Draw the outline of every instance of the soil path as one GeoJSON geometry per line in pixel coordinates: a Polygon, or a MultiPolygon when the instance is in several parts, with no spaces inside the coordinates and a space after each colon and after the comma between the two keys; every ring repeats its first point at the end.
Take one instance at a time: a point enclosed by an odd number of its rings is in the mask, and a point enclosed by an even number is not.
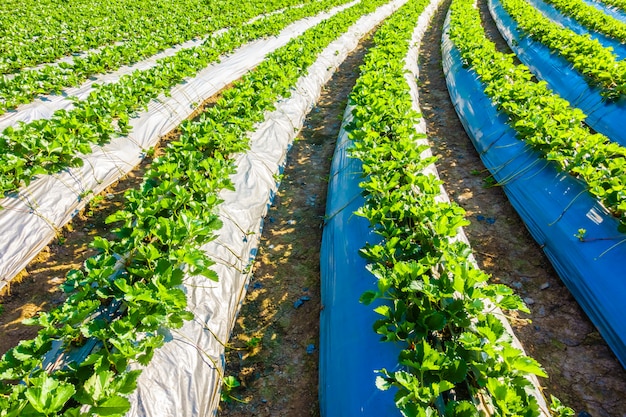
{"type": "Polygon", "coordinates": [[[318,395],[318,357],[320,294],[320,248],[326,201],[327,178],[347,99],[358,75],[358,68],[371,41],[365,40],[352,52],[325,87],[316,106],[309,115],[288,156],[280,189],[266,219],[260,248],[254,266],[252,280],[231,340],[232,349],[227,352],[227,375],[233,375],[242,383],[242,387],[233,391],[233,398],[222,405],[219,415],[231,417],[255,416],[268,417],[273,416],[290,417],[319,416],[318,395]]]}

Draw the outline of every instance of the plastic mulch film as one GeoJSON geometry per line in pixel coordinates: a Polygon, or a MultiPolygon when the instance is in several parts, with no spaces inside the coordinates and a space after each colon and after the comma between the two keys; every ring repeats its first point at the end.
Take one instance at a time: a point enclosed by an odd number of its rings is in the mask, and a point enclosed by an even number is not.
{"type": "Polygon", "coordinates": [[[626,23],[626,12],[623,11],[617,8],[604,3],[598,0],[582,0],[586,3],[590,5],[595,7],[600,10],[614,18],[623,22],[626,23]]]}
{"type": "MultiPolygon", "coordinates": [[[[385,368],[390,371],[398,370],[398,356],[403,347],[399,343],[382,342],[379,335],[373,331],[372,324],[381,317],[373,311],[382,301],[366,306],[359,302],[359,298],[365,291],[377,289],[376,279],[366,268],[367,263],[358,253],[366,242],[375,243],[380,240],[370,228],[367,220],[353,213],[365,203],[359,185],[362,180],[361,161],[347,156],[351,143],[343,127],[339,136],[332,163],[327,198],[326,216],[321,249],[321,290],[323,310],[320,315],[320,378],[319,389],[321,417],[382,416],[401,416],[394,402],[395,390],[381,391],[375,385],[376,371],[385,368]]],[[[433,0],[420,17],[412,37],[411,46],[405,60],[407,70],[406,79],[409,84],[415,110],[419,111],[418,89],[416,82],[418,75],[418,48],[424,33],[441,0],[433,0]]],[[[545,401],[540,391],[537,379],[533,376],[531,380],[538,403],[545,416],[549,415],[545,401]]],[[[515,346],[523,350],[504,314],[497,308],[492,311],[501,320],[514,341],[515,346]]],[[[343,122],[344,128],[352,119],[352,106],[347,106],[343,122]]],[[[419,133],[427,132],[422,118],[416,128],[419,133]]],[[[470,245],[463,231],[459,229],[457,238],[470,245]]],[[[438,176],[435,165],[427,167],[427,173],[438,176]]],[[[450,202],[442,185],[440,200],[450,202]]],[[[420,139],[418,145],[428,145],[428,139],[420,139]]],[[[430,149],[426,149],[424,157],[431,156],[430,149]]]]}
{"type": "MultiPolygon", "coordinates": [[[[397,359],[402,347],[398,344],[380,341],[380,337],[372,329],[372,325],[380,317],[372,309],[381,303],[365,306],[359,302],[360,294],[376,287],[376,278],[366,270],[366,261],[358,254],[365,242],[375,243],[379,240],[369,227],[367,220],[353,213],[365,203],[359,187],[362,172],[360,161],[348,157],[349,140],[343,128],[338,139],[332,162],[327,198],[326,215],[321,248],[321,302],[324,307],[320,314],[319,395],[321,417],[346,416],[402,416],[394,403],[393,391],[381,391],[375,386],[376,370],[385,368],[391,371],[397,370],[397,359]]],[[[351,108],[347,107],[344,117],[344,124],[351,120],[351,108]]]]}
{"type": "MultiPolygon", "coordinates": [[[[58,110],[71,111],[74,107],[74,100],[81,101],[87,99],[97,86],[115,83],[122,77],[131,74],[136,71],[145,71],[156,66],[160,60],[173,56],[182,50],[189,49],[200,46],[212,37],[217,37],[226,33],[230,30],[226,28],[217,30],[203,38],[190,40],[166,49],[150,57],[131,65],[123,66],[114,71],[95,75],[79,86],[64,88],[61,94],[51,94],[41,95],[30,103],[20,106],[16,109],[0,115],[0,131],[21,122],[27,123],[41,119],[49,119],[58,110]]],[[[72,63],[76,55],[72,55],[61,58],[54,64],[47,63],[28,69],[23,69],[20,71],[27,71],[61,63],[72,63]]],[[[261,19],[281,12],[283,9],[262,14],[251,19],[245,24],[250,24],[261,19]]],[[[82,56],[102,48],[76,54],[82,56]]],[[[111,45],[121,45],[121,41],[111,45]]],[[[303,5],[298,5],[291,8],[299,8],[303,5]]],[[[3,75],[9,78],[13,74],[3,75]]]]}
{"type": "Polygon", "coordinates": [[[198,73],[196,77],[174,87],[169,96],[162,95],[150,103],[147,111],[130,120],[132,131],[128,136],[115,138],[103,146],[92,146],[93,153],[81,156],[85,164],[81,167],[68,169],[56,174],[42,176],[18,192],[0,200],[0,235],[0,289],[18,273],[54,238],[56,234],[90,199],[130,171],[141,162],[147,150],[156,144],[162,136],[176,127],[194,111],[194,103],[200,103],[255,67],[270,53],[326,18],[354,4],[357,0],[331,10],[297,22],[287,27],[277,36],[253,42],[244,46],[198,73]]]}
{"type": "Polygon", "coordinates": [[[325,49],[310,68],[307,75],[299,80],[290,98],[278,102],[275,108],[250,136],[250,151],[236,156],[237,172],[232,178],[235,190],[222,193],[223,202],[219,208],[219,215],[224,224],[216,239],[202,248],[218,263],[214,268],[219,275],[219,283],[211,282],[202,277],[186,277],[185,284],[190,309],[195,315],[195,320],[185,323],[181,329],[171,332],[164,346],[156,351],[152,360],[139,377],[138,388],[130,397],[132,407],[128,416],[204,416],[215,415],[219,401],[224,363],[224,348],[234,325],[237,313],[244,298],[249,279],[251,261],[256,253],[262,225],[262,218],[266,213],[278,187],[275,178],[282,170],[290,144],[301,127],[307,114],[319,98],[322,87],[362,37],[407,0],[395,0],[363,17],[344,34],[325,49]]]}
{"type": "Polygon", "coordinates": [[[597,40],[601,45],[607,48],[610,47],[617,56],[618,60],[626,58],[626,45],[614,38],[610,37],[589,29],[580,23],[575,19],[562,13],[554,6],[542,0],[528,0],[528,3],[541,12],[544,16],[579,35],[588,35],[593,39],[597,40]]]}
{"type": "Polygon", "coordinates": [[[549,48],[527,36],[522,36],[517,24],[504,9],[499,0],[489,0],[488,3],[491,14],[497,25],[500,32],[517,56],[538,78],[546,81],[552,90],[568,101],[574,107],[580,108],[587,116],[586,122],[596,131],[605,135],[622,146],[626,146],[626,130],[622,128],[624,120],[626,120],[626,99],[623,98],[616,102],[610,102],[603,99],[598,88],[592,87],[587,83],[583,75],[573,68],[572,64],[555,53],[551,53],[549,48]]]}
{"type": "Polygon", "coordinates": [[[584,184],[569,175],[559,171],[554,164],[542,159],[520,140],[516,139],[515,132],[506,125],[507,116],[499,113],[490,100],[484,93],[482,84],[474,72],[464,68],[459,52],[454,47],[448,36],[448,21],[446,21],[442,43],[444,71],[452,101],[465,129],[486,166],[504,190],[513,206],[519,214],[534,238],[547,255],[563,281],[622,363],[626,365],[626,306],[623,301],[626,296],[626,281],[622,278],[626,276],[626,234],[617,232],[617,220],[587,192],[584,184]],[[586,229],[585,240],[581,241],[575,236],[579,229],[586,229]]]}

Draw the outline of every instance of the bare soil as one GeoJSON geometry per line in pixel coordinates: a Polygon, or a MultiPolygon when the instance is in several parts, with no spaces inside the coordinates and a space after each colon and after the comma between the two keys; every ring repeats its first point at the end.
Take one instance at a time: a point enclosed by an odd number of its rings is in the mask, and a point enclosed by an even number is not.
{"type": "MultiPolygon", "coordinates": [[[[227,375],[235,376],[242,385],[229,392],[219,411],[219,416],[319,416],[317,384],[320,294],[319,285],[319,254],[329,166],[348,95],[358,74],[358,67],[371,41],[365,40],[347,60],[324,89],[321,99],[309,115],[288,157],[280,190],[267,217],[252,279],[227,351],[227,375]]],[[[420,101],[434,154],[439,157],[438,170],[452,199],[466,209],[471,225],[465,228],[480,267],[492,275],[494,280],[509,285],[527,301],[532,313],[513,316],[514,329],[528,353],[542,363],[551,377],[542,381],[546,395],[555,395],[582,417],[626,416],[626,373],[557,275],[508,202],[502,188],[488,185],[488,174],[463,129],[451,104],[441,66],[440,40],[442,23],[450,0],[446,0],[428,30],[420,51],[420,101]]],[[[91,206],[77,216],[25,271],[20,282],[14,282],[0,298],[0,354],[24,339],[32,337],[37,330],[20,324],[20,320],[61,303],[64,297],[58,288],[68,270],[78,267],[93,251],[87,246],[94,236],[110,233],[103,219],[123,205],[122,191],[138,185],[149,160],[140,168],[101,195],[91,206]]],[[[488,31],[501,48],[506,48],[484,9],[485,0],[479,0],[488,31]]]]}

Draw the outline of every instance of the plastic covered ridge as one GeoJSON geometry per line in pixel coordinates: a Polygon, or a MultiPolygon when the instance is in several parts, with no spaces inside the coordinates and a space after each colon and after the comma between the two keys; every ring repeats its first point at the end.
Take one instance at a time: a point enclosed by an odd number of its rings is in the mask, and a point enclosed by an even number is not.
{"type": "Polygon", "coordinates": [[[526,145],[515,137],[515,132],[506,124],[508,117],[498,111],[484,92],[482,83],[474,72],[464,67],[460,54],[448,37],[449,20],[446,20],[442,42],[444,72],[451,98],[464,127],[486,166],[502,187],[534,238],[543,249],[563,281],[603,336],[622,364],[626,365],[626,305],[622,302],[626,294],[626,263],[626,234],[617,233],[617,222],[585,189],[584,184],[557,169],[553,164],[542,159],[526,145]],[[586,229],[585,238],[577,237],[580,229],[586,229]]]}
{"type": "MultiPolygon", "coordinates": [[[[365,203],[359,184],[362,180],[362,169],[360,160],[348,156],[352,142],[344,128],[352,119],[353,106],[348,106],[345,112],[330,170],[325,221],[321,249],[321,292],[323,309],[320,315],[320,381],[319,386],[320,412],[322,417],[383,416],[402,416],[394,401],[395,390],[382,391],[375,386],[376,371],[384,368],[391,371],[398,370],[398,356],[403,348],[401,344],[381,341],[380,336],[373,331],[372,324],[381,317],[373,310],[379,303],[364,305],[359,300],[362,293],[376,288],[377,279],[366,269],[367,261],[358,253],[366,242],[375,243],[380,239],[370,228],[368,220],[353,213],[365,203]]],[[[422,35],[441,0],[432,0],[421,15],[413,36],[412,45],[418,45],[422,35]]],[[[415,54],[418,46],[414,46],[415,54]]]]}
{"type": "Polygon", "coordinates": [[[616,19],[626,23],[626,12],[619,9],[615,7],[613,7],[598,0],[583,0],[588,4],[600,10],[616,19]]]}
{"type": "Polygon", "coordinates": [[[552,90],[571,103],[572,107],[579,107],[587,116],[586,123],[595,130],[621,145],[626,147],[626,130],[621,127],[626,119],[626,99],[615,101],[607,101],[601,96],[598,88],[589,86],[584,76],[574,69],[571,63],[556,54],[551,52],[549,48],[527,36],[523,36],[517,24],[505,10],[499,0],[488,0],[490,12],[500,32],[520,60],[540,79],[546,81],[552,90]]]}
{"type": "MultiPolygon", "coordinates": [[[[321,253],[321,289],[323,310],[320,315],[320,409],[322,417],[381,416],[402,416],[393,399],[393,391],[381,391],[375,386],[376,370],[384,368],[392,370],[397,369],[397,357],[402,349],[401,345],[381,341],[379,336],[372,329],[372,324],[380,317],[372,308],[359,302],[360,295],[366,291],[376,288],[377,279],[366,270],[366,260],[358,254],[365,242],[377,242],[378,238],[369,227],[368,220],[353,214],[364,202],[359,185],[361,178],[361,165],[359,160],[348,157],[349,139],[343,129],[339,136],[331,167],[326,212],[327,219],[324,228],[321,253]]],[[[346,111],[345,122],[351,119],[350,106],[346,111]]]]}
{"type": "MultiPolygon", "coordinates": [[[[277,36],[249,43],[201,71],[192,79],[173,88],[168,96],[162,95],[150,102],[147,111],[130,120],[132,131],[128,136],[115,138],[103,146],[92,146],[93,152],[82,156],[84,163],[82,167],[68,169],[53,175],[43,175],[19,192],[0,200],[0,206],[5,209],[0,211],[0,289],[21,270],[53,239],[57,232],[96,195],[137,166],[145,156],[145,151],[155,145],[163,135],[175,128],[194,111],[194,103],[200,103],[257,66],[270,53],[329,16],[338,12],[355,3],[355,0],[331,10],[291,24],[277,36]]],[[[39,113],[32,113],[31,117],[38,117],[39,113]]],[[[151,65],[149,61],[141,65],[151,65]]]]}
{"type": "Polygon", "coordinates": [[[593,30],[589,29],[570,16],[565,15],[561,12],[553,5],[541,0],[528,0],[528,3],[537,9],[546,17],[551,20],[580,35],[589,35],[591,38],[596,40],[605,47],[610,47],[620,60],[626,58],[626,44],[622,43],[618,40],[593,30]]]}
{"type": "Polygon", "coordinates": [[[127,416],[208,416],[217,414],[225,345],[235,323],[236,315],[245,296],[249,277],[247,268],[256,252],[261,233],[262,219],[269,207],[271,198],[277,191],[276,174],[281,173],[292,141],[302,127],[306,116],[320,96],[322,87],[363,36],[407,0],[395,0],[362,17],[320,53],[315,63],[310,66],[306,75],[299,79],[289,98],[278,101],[272,111],[250,136],[250,151],[236,156],[237,172],[232,178],[235,191],[223,192],[224,203],[219,207],[220,217],[224,223],[217,239],[207,245],[206,252],[219,263],[216,267],[220,280],[208,288],[203,277],[190,277],[186,287],[190,310],[196,315],[195,320],[185,323],[162,348],[156,351],[152,361],[139,377],[137,390],[131,396],[132,409],[127,416]]]}

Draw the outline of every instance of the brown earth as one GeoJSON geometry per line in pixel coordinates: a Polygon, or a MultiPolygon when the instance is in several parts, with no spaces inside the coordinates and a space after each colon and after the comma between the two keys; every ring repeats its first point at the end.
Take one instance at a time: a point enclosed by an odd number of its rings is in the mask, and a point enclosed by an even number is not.
{"type": "MultiPolygon", "coordinates": [[[[225,394],[219,416],[318,416],[317,383],[320,296],[319,291],[319,249],[329,166],[343,111],[365,50],[371,45],[366,41],[347,60],[323,91],[321,100],[309,115],[303,129],[290,152],[279,192],[267,217],[252,280],[227,351],[227,375],[235,376],[242,385],[225,394]]],[[[529,304],[532,313],[513,321],[515,331],[528,353],[544,365],[551,378],[542,381],[546,395],[554,394],[581,416],[626,416],[626,373],[563,284],[508,202],[501,188],[487,185],[488,175],[459,121],[450,102],[441,67],[440,40],[444,11],[450,3],[446,0],[427,33],[420,52],[420,101],[434,153],[439,156],[438,170],[452,199],[465,208],[471,225],[465,228],[479,265],[496,280],[512,286],[529,304]]],[[[75,218],[26,270],[21,282],[12,284],[0,300],[0,354],[36,332],[18,322],[63,301],[63,295],[57,288],[68,270],[79,266],[93,251],[86,246],[95,235],[106,235],[108,231],[103,219],[122,205],[123,190],[139,185],[144,166],[104,193],[87,209],[75,218]]],[[[488,32],[497,40],[497,35],[484,12],[488,32]]]]}

